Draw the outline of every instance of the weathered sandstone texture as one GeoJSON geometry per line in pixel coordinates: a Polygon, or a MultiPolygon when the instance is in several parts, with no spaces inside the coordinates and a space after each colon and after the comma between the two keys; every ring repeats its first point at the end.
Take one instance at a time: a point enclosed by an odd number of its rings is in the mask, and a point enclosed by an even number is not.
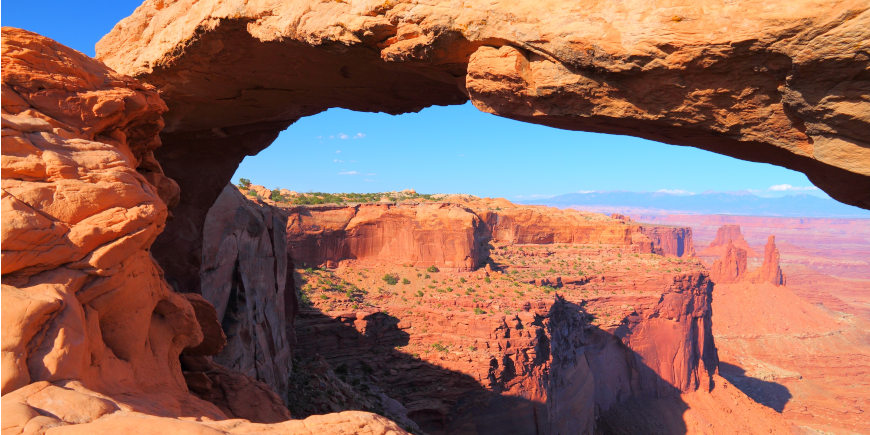
{"type": "Polygon", "coordinates": [[[776,248],[774,235],[770,235],[765,246],[765,250],[763,262],[759,269],[756,270],[750,278],[751,281],[757,283],[770,283],[777,286],[785,285],[785,279],[780,264],[780,257],[779,250],[776,248]]]}
{"type": "Polygon", "coordinates": [[[236,416],[275,422],[290,417],[280,400],[262,383],[214,363],[208,356],[221,350],[225,339],[212,306],[199,296],[175,293],[148,251],[167,218],[167,205],[178,201],[178,187],[164,175],[153,155],[166,108],[154,88],[113,72],[101,63],[43,37],[22,30],[3,27],[2,50],[2,320],[2,433],[131,433],[145,430],[155,433],[241,433],[300,430],[346,433],[402,433],[400,428],[380,417],[362,413],[339,414],[268,426],[240,420],[216,421],[236,416]],[[190,394],[188,384],[195,390],[214,404],[190,394]]]}
{"type": "Polygon", "coordinates": [[[744,250],[748,257],[757,257],[758,255],[748,244],[742,235],[740,225],[731,224],[727,224],[719,227],[716,233],[715,239],[705,248],[697,254],[700,256],[721,257],[727,252],[729,243],[733,244],[737,248],[744,250]]]}
{"type": "Polygon", "coordinates": [[[747,255],[744,249],[736,247],[733,242],[729,241],[722,258],[715,260],[710,270],[712,280],[717,283],[731,283],[736,282],[744,277],[747,269],[747,255]]]}
{"type": "Polygon", "coordinates": [[[301,266],[336,267],[340,262],[348,260],[371,265],[388,265],[435,266],[464,271],[474,270],[488,262],[491,243],[514,244],[607,244],[627,246],[633,251],[678,256],[691,256],[694,251],[691,240],[691,230],[687,228],[649,225],[614,219],[599,214],[545,207],[516,205],[502,199],[488,199],[451,195],[434,202],[414,203],[304,206],[284,207],[283,211],[287,216],[287,234],[290,257],[301,266]]]}
{"type": "Polygon", "coordinates": [[[297,307],[292,273],[288,273],[288,252],[285,228],[287,224],[286,216],[274,207],[258,204],[247,199],[234,187],[228,185],[210,210],[204,228],[203,261],[201,272],[202,294],[215,307],[216,316],[227,335],[227,345],[213,358],[216,362],[267,383],[283,398],[288,394],[287,383],[292,369],[291,350],[295,342],[293,322],[297,307]]]}
{"type": "Polygon", "coordinates": [[[287,222],[288,243],[291,258],[301,265],[334,267],[340,261],[350,259],[372,263],[391,264],[408,264],[419,266],[433,265],[461,270],[472,270],[482,265],[488,258],[487,244],[489,240],[487,228],[480,218],[470,210],[459,205],[436,203],[432,204],[406,205],[366,204],[354,206],[295,207],[285,210],[288,215],[287,222]]]}
{"type": "Polygon", "coordinates": [[[723,247],[718,244],[727,241],[721,258],[715,260],[710,268],[711,279],[717,284],[733,283],[744,281],[755,283],[768,283],[778,286],[785,285],[785,279],[780,264],[780,255],[775,243],[775,235],[768,236],[763,261],[760,267],[750,272],[748,268],[746,248],[739,247],[735,244],[735,240],[742,245],[746,244],[739,232],[739,225],[725,225],[718,230],[716,239],[702,254],[719,251],[723,247]]]}
{"type": "MultiPolygon", "coordinates": [[[[561,1],[494,4],[481,0],[428,3],[415,1],[305,2],[162,1],[148,0],[97,44],[98,57],[117,70],[158,86],[172,109],[167,118],[167,134],[186,134],[204,141],[238,135],[241,129],[265,132],[283,127],[299,118],[334,106],[394,113],[413,111],[434,104],[458,104],[470,98],[481,110],[525,121],[569,129],[629,134],[681,145],[691,145],[741,158],[773,163],[804,171],[816,184],[845,202],[870,207],[870,151],[865,133],[870,125],[867,84],[870,8],[861,0],[778,2],[679,1],[666,7],[646,2],[579,4],[561,1]]],[[[232,153],[250,152],[241,144],[232,153]]]]}
{"type": "Polygon", "coordinates": [[[471,100],[481,110],[514,119],[568,129],[633,135],[679,145],[690,145],[744,159],[773,163],[805,172],[814,183],[839,200],[870,208],[870,149],[865,133],[870,127],[867,41],[870,37],[870,9],[864,0],[749,1],[736,4],[721,0],[680,0],[665,7],[649,2],[579,4],[565,1],[492,3],[483,0],[438,2],[398,1],[237,2],[230,0],[148,0],[97,44],[98,57],[117,70],[156,86],[170,108],[157,157],[167,174],[182,186],[181,200],[152,251],[175,289],[198,292],[202,226],[207,212],[243,158],[267,147],[279,132],[298,119],[334,107],[396,114],[471,100]]]}

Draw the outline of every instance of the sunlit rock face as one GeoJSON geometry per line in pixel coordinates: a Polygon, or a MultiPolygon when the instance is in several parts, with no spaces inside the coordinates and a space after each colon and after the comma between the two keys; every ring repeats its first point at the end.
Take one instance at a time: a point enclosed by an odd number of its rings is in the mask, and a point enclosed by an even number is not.
{"type": "Polygon", "coordinates": [[[46,38],[20,29],[3,28],[2,55],[2,274],[2,404],[3,433],[133,433],[144,429],[168,433],[231,433],[311,431],[341,433],[370,430],[374,433],[402,433],[401,429],[384,418],[366,413],[344,413],[286,422],[290,415],[279,398],[265,384],[216,364],[208,356],[220,351],[225,339],[212,306],[200,296],[175,293],[148,250],[163,229],[168,205],[178,202],[178,186],[166,177],[154,157],[166,107],[154,88],[110,70],[103,64],[46,38]],[[226,418],[237,417],[263,422],[284,422],[266,425],[226,418]]]}

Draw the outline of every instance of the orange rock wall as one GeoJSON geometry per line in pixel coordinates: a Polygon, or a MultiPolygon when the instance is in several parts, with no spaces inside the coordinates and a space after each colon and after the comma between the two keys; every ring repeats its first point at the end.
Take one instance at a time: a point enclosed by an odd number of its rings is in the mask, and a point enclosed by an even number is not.
{"type": "Polygon", "coordinates": [[[444,267],[456,270],[473,270],[488,261],[489,241],[508,244],[548,244],[559,243],[628,245],[637,252],[651,252],[663,255],[690,256],[694,253],[691,238],[691,230],[687,228],[641,225],[572,210],[562,210],[548,207],[518,206],[509,203],[495,209],[478,204],[423,203],[419,204],[365,204],[354,206],[339,206],[297,207],[285,209],[288,216],[287,231],[290,257],[300,265],[335,267],[343,259],[374,264],[401,264],[444,267]]]}
{"type": "Polygon", "coordinates": [[[211,418],[224,417],[217,408],[188,394],[178,357],[184,348],[197,345],[204,338],[189,301],[169,288],[148,249],[163,227],[167,214],[166,201],[172,201],[172,183],[164,178],[151,152],[160,144],[157,134],[163,126],[161,115],[167,109],[153,88],[117,74],[96,61],[45,38],[22,30],[3,28],[3,77],[2,216],[3,310],[2,373],[3,408],[16,405],[25,414],[37,408],[56,417],[23,418],[22,425],[36,418],[30,427],[86,422],[123,408],[168,415],[199,415],[211,418]]]}
{"type": "Polygon", "coordinates": [[[301,207],[288,209],[287,232],[291,259],[299,264],[313,266],[328,265],[333,266],[343,260],[351,259],[364,262],[388,264],[408,264],[420,266],[432,265],[460,270],[471,270],[483,264],[487,257],[486,246],[488,239],[485,226],[475,214],[465,207],[445,204],[397,205],[369,205],[349,207],[301,207]]]}

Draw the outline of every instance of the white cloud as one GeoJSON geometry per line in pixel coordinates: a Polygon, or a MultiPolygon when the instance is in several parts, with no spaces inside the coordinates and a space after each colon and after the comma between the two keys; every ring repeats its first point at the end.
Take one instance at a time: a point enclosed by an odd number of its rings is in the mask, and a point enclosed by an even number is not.
{"type": "Polygon", "coordinates": [[[581,191],[577,191],[574,193],[585,194],[595,193],[597,191],[591,190],[579,190],[581,191]]]}
{"type": "Polygon", "coordinates": [[[337,174],[339,175],[359,175],[359,172],[354,170],[350,170],[352,171],[342,171],[337,174]]]}
{"type": "Polygon", "coordinates": [[[374,180],[370,179],[365,179],[362,181],[367,182],[374,182],[374,180]]]}
{"type": "Polygon", "coordinates": [[[338,136],[339,139],[344,140],[348,139],[350,137],[347,134],[343,133],[339,133],[338,136]]]}
{"type": "Polygon", "coordinates": [[[767,189],[771,191],[784,192],[798,192],[815,191],[819,191],[820,189],[814,186],[795,186],[788,184],[780,184],[776,185],[772,185],[767,189]]]}
{"type": "Polygon", "coordinates": [[[336,163],[342,163],[345,161],[338,159],[333,159],[333,162],[336,163]]]}
{"type": "Polygon", "coordinates": [[[375,176],[378,174],[374,173],[368,173],[365,175],[370,176],[375,176]]]}
{"type": "Polygon", "coordinates": [[[339,154],[343,151],[340,150],[337,150],[336,149],[335,154],[339,154]]]}
{"type": "Polygon", "coordinates": [[[658,193],[662,193],[674,195],[694,195],[694,192],[692,192],[680,189],[660,189],[655,192],[658,193]]]}
{"type": "Polygon", "coordinates": [[[365,137],[367,135],[361,132],[359,132],[354,135],[354,139],[360,139],[365,137]]]}

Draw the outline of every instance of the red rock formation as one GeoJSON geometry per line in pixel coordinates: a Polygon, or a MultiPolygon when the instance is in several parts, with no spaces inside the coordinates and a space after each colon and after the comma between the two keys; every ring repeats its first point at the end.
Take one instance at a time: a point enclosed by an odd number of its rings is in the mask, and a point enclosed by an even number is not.
{"type": "Polygon", "coordinates": [[[675,274],[658,272],[674,260],[657,256],[630,256],[630,247],[618,246],[604,252],[569,246],[525,245],[523,250],[499,248],[493,260],[505,270],[492,280],[482,271],[454,276],[442,272],[431,278],[441,286],[469,286],[465,295],[431,290],[414,268],[397,268],[423,303],[404,300],[405,287],[367,293],[352,302],[372,307],[364,311],[346,311],[336,306],[333,287],[349,288],[363,274],[369,276],[358,283],[363,288],[375,288],[381,273],[349,263],[333,271],[303,272],[299,283],[318,310],[303,309],[297,322],[299,355],[322,355],[337,369],[349,373],[348,383],[367,385],[399,403],[423,430],[435,432],[475,431],[475,427],[486,427],[496,432],[568,432],[593,430],[600,414],[634,398],[670,397],[678,402],[682,393],[711,388],[710,379],[717,362],[711,336],[709,298],[712,287],[697,263],[678,263],[696,270],[675,274]],[[526,280],[523,274],[573,262],[580,258],[607,267],[608,271],[587,281],[566,283],[559,291],[565,300],[533,286],[513,286],[513,280],[526,280]],[[339,280],[319,291],[310,290],[325,280],[339,280]],[[523,254],[552,252],[541,261],[523,254]],[[515,289],[524,295],[519,301],[512,297],[515,289]],[[495,296],[478,301],[476,294],[495,296]],[[623,272],[623,264],[638,272],[623,272]]]}
{"type": "Polygon", "coordinates": [[[294,3],[253,3],[238,7],[222,0],[147,1],[97,44],[98,56],[116,69],[157,86],[171,108],[158,157],[167,174],[183,186],[181,201],[152,249],[174,289],[198,291],[202,228],[207,211],[244,157],[267,147],[283,129],[298,119],[334,107],[393,113],[416,111],[431,105],[460,104],[471,99],[479,109],[506,117],[568,129],[635,135],[674,144],[691,145],[749,160],[770,162],[805,172],[813,182],[840,200],[870,208],[870,159],[863,133],[870,125],[867,116],[854,116],[861,92],[836,91],[839,98],[822,98],[828,92],[862,86],[851,71],[860,71],[867,61],[849,54],[866,39],[867,6],[859,0],[802,3],[802,7],[790,7],[784,0],[747,20],[745,9],[710,1],[700,14],[697,3],[683,1],[667,11],[648,3],[613,9],[600,4],[579,8],[573,3],[559,4],[560,19],[535,3],[514,2],[494,8],[486,2],[439,2],[438,6],[415,0],[357,5],[333,1],[300,7],[294,3]],[[825,33],[826,38],[810,38],[794,32],[794,22],[808,34],[825,33]]]}
{"type": "Polygon", "coordinates": [[[315,266],[328,265],[333,267],[340,261],[350,259],[371,264],[407,264],[426,267],[432,265],[460,270],[471,270],[483,264],[487,257],[486,243],[489,239],[486,229],[479,217],[465,207],[447,204],[431,204],[409,205],[365,204],[356,206],[299,207],[288,209],[287,231],[290,256],[301,265],[315,266]]]}
{"type": "Polygon", "coordinates": [[[599,214],[537,206],[518,206],[507,201],[451,196],[437,203],[407,204],[365,204],[353,206],[299,206],[285,209],[288,216],[288,243],[291,257],[301,265],[336,267],[341,261],[348,260],[370,264],[397,264],[446,267],[457,270],[473,270],[488,260],[487,246],[490,241],[505,244],[610,244],[630,247],[637,252],[651,252],[663,255],[687,256],[692,254],[691,230],[685,228],[643,225],[610,218],[599,214]]]}
{"type": "Polygon", "coordinates": [[[295,342],[293,322],[297,307],[292,274],[288,272],[286,217],[279,209],[249,201],[234,186],[227,186],[210,210],[205,222],[201,277],[203,296],[216,307],[216,316],[228,337],[227,346],[213,358],[216,362],[266,383],[286,401],[288,393],[288,380],[292,369],[291,350],[295,342]]]}
{"type": "Polygon", "coordinates": [[[775,236],[770,235],[766,243],[763,263],[760,268],[753,272],[750,281],[757,283],[767,282],[777,286],[785,285],[785,281],[780,264],[780,256],[779,251],[776,247],[775,242],[775,236]]]}
{"type": "MultiPolygon", "coordinates": [[[[53,41],[22,30],[3,28],[2,49],[2,154],[2,277],[2,400],[4,433],[117,433],[147,430],[166,433],[214,431],[229,433],[298,429],[317,430],[318,419],[271,426],[256,425],[240,420],[224,422],[226,410],[274,420],[274,395],[255,381],[211,363],[202,355],[210,369],[206,376],[223,401],[220,408],[189,393],[187,384],[196,374],[183,372],[179,356],[183,350],[206,355],[219,349],[223,338],[206,301],[173,292],[148,250],[167,219],[167,204],[177,200],[178,188],[164,176],[153,154],[166,108],[155,89],[114,72],[98,62],[53,41]],[[181,421],[182,416],[208,422],[181,421]],[[244,395],[232,390],[244,386],[244,395]],[[248,408],[237,405],[243,397],[248,408]]],[[[371,429],[402,431],[394,425],[366,413],[319,419],[330,431],[371,429]]]]}
{"type": "MultiPolygon", "coordinates": [[[[868,60],[853,55],[868,35],[868,6],[863,1],[802,2],[798,8],[785,1],[736,7],[714,1],[678,3],[668,10],[647,3],[614,8],[604,3],[582,6],[567,2],[544,8],[533,2],[512,2],[495,8],[483,1],[430,4],[413,0],[359,4],[325,2],[302,7],[292,3],[256,3],[239,7],[219,0],[166,2],[148,0],[97,44],[97,55],[114,68],[160,87],[171,108],[166,135],[187,135],[198,143],[245,133],[222,128],[241,125],[249,132],[277,132],[300,117],[334,107],[394,113],[413,111],[432,104],[458,104],[470,98],[481,110],[515,119],[569,129],[635,135],[674,144],[691,145],[745,159],[774,163],[800,170],[836,198],[857,205],[870,206],[870,158],[863,133],[870,125],[870,118],[851,108],[864,103],[860,94],[847,91],[865,86],[855,73],[864,69],[868,60]],[[838,98],[823,98],[836,86],[838,98]]],[[[201,144],[173,142],[174,146],[196,148],[201,144]]],[[[266,147],[273,137],[264,137],[258,148],[266,147]]],[[[231,169],[217,188],[227,183],[231,169]]]]}
{"type": "Polygon", "coordinates": [[[700,256],[721,257],[726,254],[729,243],[731,243],[737,248],[744,250],[748,257],[757,257],[758,255],[748,244],[742,235],[740,225],[727,224],[729,225],[722,225],[717,231],[715,239],[703,250],[699,254],[700,256]]]}
{"type": "Polygon", "coordinates": [[[57,416],[40,424],[80,423],[120,408],[149,410],[166,415],[194,414],[212,418],[224,417],[213,405],[188,395],[177,357],[185,347],[198,346],[203,337],[190,303],[167,286],[147,249],[163,227],[167,207],[150,179],[167,186],[151,151],[160,144],[157,134],[162,125],[161,114],[167,109],[153,88],[112,72],[100,63],[38,35],[15,29],[3,28],[3,254],[3,379],[4,409],[7,403],[6,394],[29,384],[31,389],[19,394],[24,407],[34,407],[41,390],[68,391],[82,407],[92,402],[99,413],[70,417],[57,407],[40,408],[57,416]],[[113,395],[113,405],[94,391],[113,395]]]}
{"type": "Polygon", "coordinates": [[[736,247],[733,242],[729,241],[723,256],[714,262],[710,270],[710,275],[712,280],[717,283],[731,283],[739,281],[744,278],[747,268],[747,255],[744,249],[736,247]]]}
{"type": "Polygon", "coordinates": [[[647,236],[653,243],[652,252],[661,255],[667,255],[679,257],[689,257],[695,255],[691,228],[681,227],[645,225],[641,225],[640,228],[641,233],[647,236]]]}

